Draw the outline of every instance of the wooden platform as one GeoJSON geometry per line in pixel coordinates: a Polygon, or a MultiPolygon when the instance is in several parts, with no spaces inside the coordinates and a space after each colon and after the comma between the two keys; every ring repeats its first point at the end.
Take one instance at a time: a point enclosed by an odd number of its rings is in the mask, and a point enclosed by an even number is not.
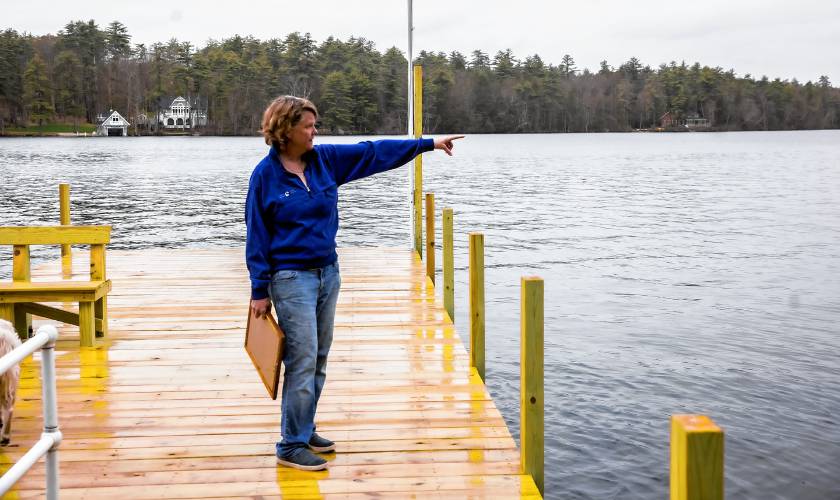
{"type": "MultiPolygon", "coordinates": [[[[269,399],[243,348],[249,289],[243,249],[197,250],[151,250],[108,253],[108,277],[114,281],[109,299],[110,335],[95,348],[79,349],[78,328],[63,325],[57,351],[60,426],[65,436],[60,448],[62,498],[147,499],[202,498],[397,498],[540,497],[531,477],[521,474],[518,449],[481,380],[470,368],[467,352],[424,273],[423,263],[407,249],[340,249],[343,282],[326,384],[316,419],[319,432],[337,442],[338,453],[328,454],[329,471],[300,472],[275,465],[274,444],[279,438],[279,403],[269,399]]],[[[41,431],[39,363],[30,359],[24,362],[13,423],[12,444],[0,456],[3,471],[37,439],[41,431]]],[[[43,463],[32,469],[7,498],[36,498],[44,495],[43,463]]],[[[60,273],[56,263],[37,269],[32,279],[60,273]]],[[[87,279],[87,255],[77,255],[74,270],[87,279]]]]}

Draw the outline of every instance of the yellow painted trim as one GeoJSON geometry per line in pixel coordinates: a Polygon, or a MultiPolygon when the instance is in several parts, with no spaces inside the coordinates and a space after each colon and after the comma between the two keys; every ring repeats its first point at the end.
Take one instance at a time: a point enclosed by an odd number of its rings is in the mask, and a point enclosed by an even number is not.
{"type": "Polygon", "coordinates": [[[111,226],[36,226],[24,227],[0,226],[0,245],[35,245],[80,244],[106,244],[110,242],[111,226]]]}

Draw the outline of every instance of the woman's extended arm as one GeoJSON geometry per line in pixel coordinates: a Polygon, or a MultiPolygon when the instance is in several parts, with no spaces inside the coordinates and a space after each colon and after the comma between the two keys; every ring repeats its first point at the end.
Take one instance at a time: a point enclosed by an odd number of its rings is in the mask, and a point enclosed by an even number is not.
{"type": "Polygon", "coordinates": [[[451,156],[454,140],[464,136],[448,136],[437,139],[418,139],[367,141],[356,144],[344,145],[322,145],[319,150],[324,155],[327,165],[332,169],[336,180],[339,185],[375,174],[396,168],[405,164],[423,152],[441,149],[451,156]]]}

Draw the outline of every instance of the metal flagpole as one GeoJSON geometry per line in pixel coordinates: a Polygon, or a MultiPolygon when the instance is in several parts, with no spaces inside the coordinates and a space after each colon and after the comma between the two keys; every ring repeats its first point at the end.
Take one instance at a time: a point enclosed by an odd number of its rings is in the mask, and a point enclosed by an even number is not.
{"type": "MultiPolygon", "coordinates": [[[[409,138],[414,138],[414,133],[413,126],[414,108],[413,67],[413,49],[412,45],[413,41],[413,4],[412,0],[407,0],[408,16],[407,79],[407,102],[408,106],[407,119],[407,134],[409,138]]],[[[414,169],[409,167],[406,171],[409,178],[409,190],[408,194],[409,200],[410,226],[410,232],[409,247],[413,248],[415,237],[415,226],[414,215],[415,211],[414,202],[414,169]]]]}

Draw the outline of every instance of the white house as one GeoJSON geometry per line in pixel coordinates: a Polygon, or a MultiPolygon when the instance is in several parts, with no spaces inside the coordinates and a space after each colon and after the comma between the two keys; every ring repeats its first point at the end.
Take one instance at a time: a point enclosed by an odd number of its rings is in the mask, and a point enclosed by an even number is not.
{"type": "Polygon", "coordinates": [[[181,96],[179,96],[172,100],[168,109],[164,109],[159,113],[158,122],[160,126],[166,129],[184,130],[207,125],[207,111],[201,108],[199,99],[188,100],[181,96]]]}
{"type": "Polygon", "coordinates": [[[103,120],[97,129],[97,135],[104,136],[127,136],[128,132],[129,122],[116,111],[111,110],[111,114],[103,120]]]}

